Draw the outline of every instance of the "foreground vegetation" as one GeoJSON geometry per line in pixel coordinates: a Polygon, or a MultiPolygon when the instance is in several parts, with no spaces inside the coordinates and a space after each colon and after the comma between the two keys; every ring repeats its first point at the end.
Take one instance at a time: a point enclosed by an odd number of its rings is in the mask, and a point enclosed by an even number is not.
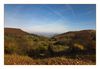
{"type": "Polygon", "coordinates": [[[82,31],[70,32],[54,36],[55,37],[49,38],[45,37],[27,33],[19,29],[6,28],[5,31],[4,43],[4,47],[5,59],[4,57],[5,62],[4,63],[8,65],[11,64],[16,64],[20,65],[20,64],[24,65],[31,64],[53,64],[64,64],[79,65],[96,64],[96,31],[94,30],[86,30],[82,31]]]}
{"type": "Polygon", "coordinates": [[[85,58],[84,59],[82,58],[76,57],[78,58],[72,58],[63,56],[61,57],[54,57],[50,58],[38,59],[33,59],[27,56],[20,56],[15,54],[13,55],[6,55],[4,56],[5,60],[4,63],[7,65],[17,65],[15,64],[20,65],[95,65],[96,63],[91,60],[89,60],[85,58]]]}

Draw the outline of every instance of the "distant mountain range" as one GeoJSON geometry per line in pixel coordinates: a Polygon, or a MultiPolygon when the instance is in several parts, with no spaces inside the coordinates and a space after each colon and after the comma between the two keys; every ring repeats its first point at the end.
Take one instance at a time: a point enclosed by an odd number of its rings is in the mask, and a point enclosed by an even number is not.
{"type": "Polygon", "coordinates": [[[42,36],[50,38],[56,35],[58,35],[58,33],[54,33],[50,32],[51,33],[43,32],[36,32],[32,33],[40,36],[42,36]]]}

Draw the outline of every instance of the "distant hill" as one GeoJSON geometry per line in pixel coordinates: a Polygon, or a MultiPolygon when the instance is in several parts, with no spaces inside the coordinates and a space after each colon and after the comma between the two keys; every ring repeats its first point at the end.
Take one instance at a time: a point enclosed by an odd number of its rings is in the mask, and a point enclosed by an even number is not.
{"type": "Polygon", "coordinates": [[[51,33],[45,32],[36,32],[32,33],[40,36],[43,36],[49,38],[50,38],[58,34],[59,33],[55,33],[49,32],[51,33]]]}

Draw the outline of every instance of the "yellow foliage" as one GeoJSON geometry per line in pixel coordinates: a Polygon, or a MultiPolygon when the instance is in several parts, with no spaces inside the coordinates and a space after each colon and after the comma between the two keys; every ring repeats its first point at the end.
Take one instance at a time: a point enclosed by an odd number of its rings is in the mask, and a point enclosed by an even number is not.
{"type": "Polygon", "coordinates": [[[80,44],[76,43],[75,42],[74,47],[80,48],[78,49],[84,50],[84,46],[80,44]]]}

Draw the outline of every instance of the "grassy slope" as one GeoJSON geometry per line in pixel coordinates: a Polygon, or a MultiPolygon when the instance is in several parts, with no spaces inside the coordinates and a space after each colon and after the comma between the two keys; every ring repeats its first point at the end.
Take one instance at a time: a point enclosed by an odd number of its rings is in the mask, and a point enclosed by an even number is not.
{"type": "MultiPolygon", "coordinates": [[[[84,64],[82,65],[87,64],[85,65],[90,64],[96,64],[96,60],[95,53],[94,53],[91,55],[89,55],[89,54],[85,56],[86,55],[80,55],[79,57],[79,54],[77,59],[76,57],[78,53],[76,53],[77,49],[78,50],[80,50],[77,52],[80,52],[84,50],[85,52],[87,48],[87,46],[89,46],[88,50],[89,52],[92,48],[94,52],[96,47],[95,43],[97,42],[95,40],[96,36],[95,38],[96,31],[86,31],[72,32],[66,33],[59,35],[56,36],[51,39],[45,38],[47,37],[38,36],[33,34],[29,34],[19,29],[5,29],[5,39],[4,37],[5,43],[4,42],[5,49],[4,47],[5,51],[5,62],[3,63],[8,64],[18,64],[18,65],[22,64],[20,65],[27,64],[25,65],[30,64],[67,64],[71,65],[76,64],[74,65],[79,64],[84,64]],[[71,54],[75,49],[76,51],[74,51],[74,55],[73,55],[69,57],[67,56],[71,54]],[[66,55],[66,52],[71,50],[72,50],[72,51],[71,53],[66,55]],[[45,58],[44,59],[40,59],[41,55],[42,57],[44,56],[45,58]],[[34,57],[35,55],[37,59],[32,58],[34,57]],[[51,57],[46,58],[47,55],[48,57],[48,55],[51,57]],[[52,52],[51,55],[50,54],[50,52],[52,52]],[[52,53],[53,55],[51,58],[52,53]],[[63,53],[64,55],[61,54],[63,53]],[[65,56],[67,57],[62,57],[65,56]],[[72,57],[75,56],[74,58],[72,57]],[[56,55],[58,56],[55,56],[56,55]]],[[[88,53],[87,51],[86,53],[88,53]]]]}

